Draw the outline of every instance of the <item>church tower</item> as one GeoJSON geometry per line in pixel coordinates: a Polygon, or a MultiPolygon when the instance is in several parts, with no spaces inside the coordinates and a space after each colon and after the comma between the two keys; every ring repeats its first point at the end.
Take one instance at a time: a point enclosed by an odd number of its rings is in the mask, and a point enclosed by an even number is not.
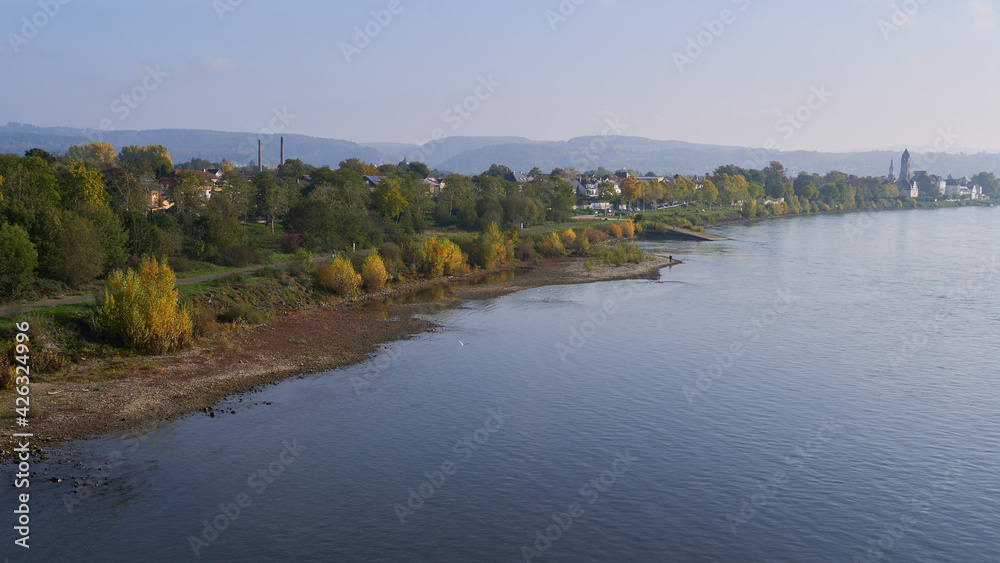
{"type": "Polygon", "coordinates": [[[894,163],[894,159],[890,159],[890,169],[888,177],[889,182],[895,182],[894,163]]]}
{"type": "Polygon", "coordinates": [[[912,179],[912,175],[910,165],[910,155],[907,148],[903,154],[901,160],[901,168],[899,178],[900,183],[904,183],[908,185],[912,179]]]}

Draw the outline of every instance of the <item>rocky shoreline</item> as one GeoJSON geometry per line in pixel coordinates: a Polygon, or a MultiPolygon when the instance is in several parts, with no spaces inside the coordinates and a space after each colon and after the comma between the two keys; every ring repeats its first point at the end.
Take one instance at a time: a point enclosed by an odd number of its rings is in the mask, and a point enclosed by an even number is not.
{"type": "MultiPolygon", "coordinates": [[[[347,300],[337,299],[315,306],[274,314],[266,323],[254,326],[240,326],[181,352],[160,356],[137,356],[88,361],[72,365],[58,381],[38,381],[31,384],[31,400],[41,414],[31,420],[34,455],[44,455],[44,447],[66,440],[137,427],[150,422],[172,418],[200,411],[214,417],[218,401],[294,376],[332,370],[362,362],[382,344],[411,337],[433,327],[420,316],[455,306],[463,299],[488,299],[535,287],[627,279],[658,279],[660,269],[680,262],[652,254],[644,263],[619,266],[595,265],[590,273],[584,267],[585,259],[557,259],[500,270],[500,281],[473,283],[480,278],[498,272],[482,272],[458,278],[442,278],[412,282],[375,294],[347,300]],[[395,299],[433,288],[440,288],[443,299],[420,300],[395,299]]],[[[13,456],[13,430],[3,429],[4,445],[0,454],[0,462],[13,456]]],[[[6,392],[1,400],[13,402],[13,394],[6,392]]]]}

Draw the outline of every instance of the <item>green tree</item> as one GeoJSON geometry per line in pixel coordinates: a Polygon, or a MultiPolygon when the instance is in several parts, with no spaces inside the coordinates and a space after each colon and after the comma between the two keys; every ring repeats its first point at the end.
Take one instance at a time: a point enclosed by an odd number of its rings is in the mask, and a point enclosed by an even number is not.
{"type": "Polygon", "coordinates": [[[408,202],[401,192],[400,184],[397,180],[384,177],[379,186],[375,188],[374,195],[374,202],[376,210],[388,218],[398,221],[403,209],[407,206],[408,202]]]}
{"type": "Polygon", "coordinates": [[[993,173],[987,172],[982,172],[975,175],[971,178],[973,184],[981,186],[983,189],[984,194],[989,195],[993,199],[997,198],[1000,194],[1000,183],[993,173]]]}
{"type": "Polygon", "coordinates": [[[701,182],[702,186],[700,190],[698,190],[699,200],[710,207],[719,197],[719,191],[710,179],[706,178],[701,182]]]}
{"type": "Polygon", "coordinates": [[[103,273],[107,262],[107,255],[102,244],[100,233],[89,220],[75,213],[64,211],[61,219],[62,231],[54,259],[49,267],[52,277],[76,288],[92,281],[103,273]]]}
{"type": "Polygon", "coordinates": [[[168,151],[165,147],[158,145],[141,146],[131,145],[122,148],[118,156],[119,165],[126,168],[138,177],[146,176],[161,177],[173,171],[172,160],[168,151]]]}
{"type": "Polygon", "coordinates": [[[109,168],[103,172],[103,179],[109,198],[109,202],[113,209],[119,212],[141,211],[145,212],[148,208],[147,186],[134,175],[123,168],[109,168]]]}
{"type": "Polygon", "coordinates": [[[76,211],[90,222],[95,229],[105,254],[108,267],[123,266],[128,260],[129,256],[126,249],[128,238],[126,233],[118,216],[107,206],[92,203],[80,206],[76,211]]]}
{"type": "Polygon", "coordinates": [[[34,278],[36,268],[38,264],[38,254],[26,230],[20,226],[4,223],[0,228],[0,295],[7,297],[13,296],[29,286],[34,278]]]}
{"type": "Polygon", "coordinates": [[[270,173],[265,171],[258,174],[253,181],[257,194],[256,202],[259,214],[267,219],[273,234],[274,230],[274,223],[277,218],[283,216],[288,210],[291,204],[291,197],[287,190],[272,177],[270,173]]]}

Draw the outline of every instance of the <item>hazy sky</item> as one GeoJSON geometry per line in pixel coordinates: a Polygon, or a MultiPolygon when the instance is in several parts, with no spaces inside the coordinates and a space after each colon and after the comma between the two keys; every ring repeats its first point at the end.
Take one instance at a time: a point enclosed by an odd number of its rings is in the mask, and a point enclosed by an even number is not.
{"type": "Polygon", "coordinates": [[[370,0],[356,1],[282,0],[6,0],[0,4],[0,63],[5,71],[0,121],[117,129],[186,128],[257,132],[263,129],[360,141],[424,142],[434,135],[512,135],[553,141],[608,132],[608,120],[621,124],[619,133],[656,139],[761,147],[770,140],[782,149],[831,150],[913,147],[1000,150],[1000,135],[996,135],[1000,40],[995,3],[989,0],[841,0],[822,2],[795,0],[713,0],[700,2],[664,0],[370,0]]]}

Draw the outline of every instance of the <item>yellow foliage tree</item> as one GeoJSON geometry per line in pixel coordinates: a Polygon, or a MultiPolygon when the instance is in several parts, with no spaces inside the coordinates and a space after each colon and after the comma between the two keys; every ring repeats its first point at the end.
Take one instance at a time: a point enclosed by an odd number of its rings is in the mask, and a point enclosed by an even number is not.
{"type": "Polygon", "coordinates": [[[620,223],[623,238],[632,238],[635,234],[635,225],[631,219],[628,219],[620,223]]]}
{"type": "Polygon", "coordinates": [[[423,271],[430,276],[453,275],[460,275],[468,272],[468,258],[452,240],[431,237],[422,242],[418,249],[423,271]]]}
{"type": "Polygon", "coordinates": [[[359,291],[361,283],[361,276],[357,274],[351,262],[346,257],[342,256],[329,263],[325,268],[321,269],[318,275],[319,283],[326,289],[343,296],[349,296],[356,295],[359,291]]]}
{"type": "Polygon", "coordinates": [[[114,166],[116,162],[116,152],[114,148],[111,144],[104,142],[90,142],[82,146],[78,145],[70,146],[67,151],[68,156],[99,168],[104,168],[114,166]]]}
{"type": "Polygon", "coordinates": [[[102,205],[106,203],[106,190],[101,174],[96,169],[89,167],[83,162],[71,158],[67,164],[58,171],[57,182],[64,206],[68,207],[90,203],[102,205]]]}
{"type": "Polygon", "coordinates": [[[98,331],[106,337],[138,350],[163,353],[180,348],[190,341],[192,334],[192,324],[190,312],[181,308],[179,304],[174,272],[163,262],[147,256],[136,270],[129,268],[127,272],[116,271],[107,280],[103,293],[99,298],[95,321],[98,331]]]}
{"type": "Polygon", "coordinates": [[[367,258],[362,267],[362,278],[365,289],[369,292],[378,292],[384,289],[389,276],[385,268],[384,263],[378,253],[373,252],[367,258]]]}
{"type": "Polygon", "coordinates": [[[574,230],[570,228],[563,232],[561,236],[562,243],[565,248],[569,248],[573,246],[576,240],[577,236],[574,230]]]}
{"type": "Polygon", "coordinates": [[[544,256],[549,257],[563,255],[565,252],[565,248],[559,235],[554,230],[535,243],[537,251],[544,256]]]}

